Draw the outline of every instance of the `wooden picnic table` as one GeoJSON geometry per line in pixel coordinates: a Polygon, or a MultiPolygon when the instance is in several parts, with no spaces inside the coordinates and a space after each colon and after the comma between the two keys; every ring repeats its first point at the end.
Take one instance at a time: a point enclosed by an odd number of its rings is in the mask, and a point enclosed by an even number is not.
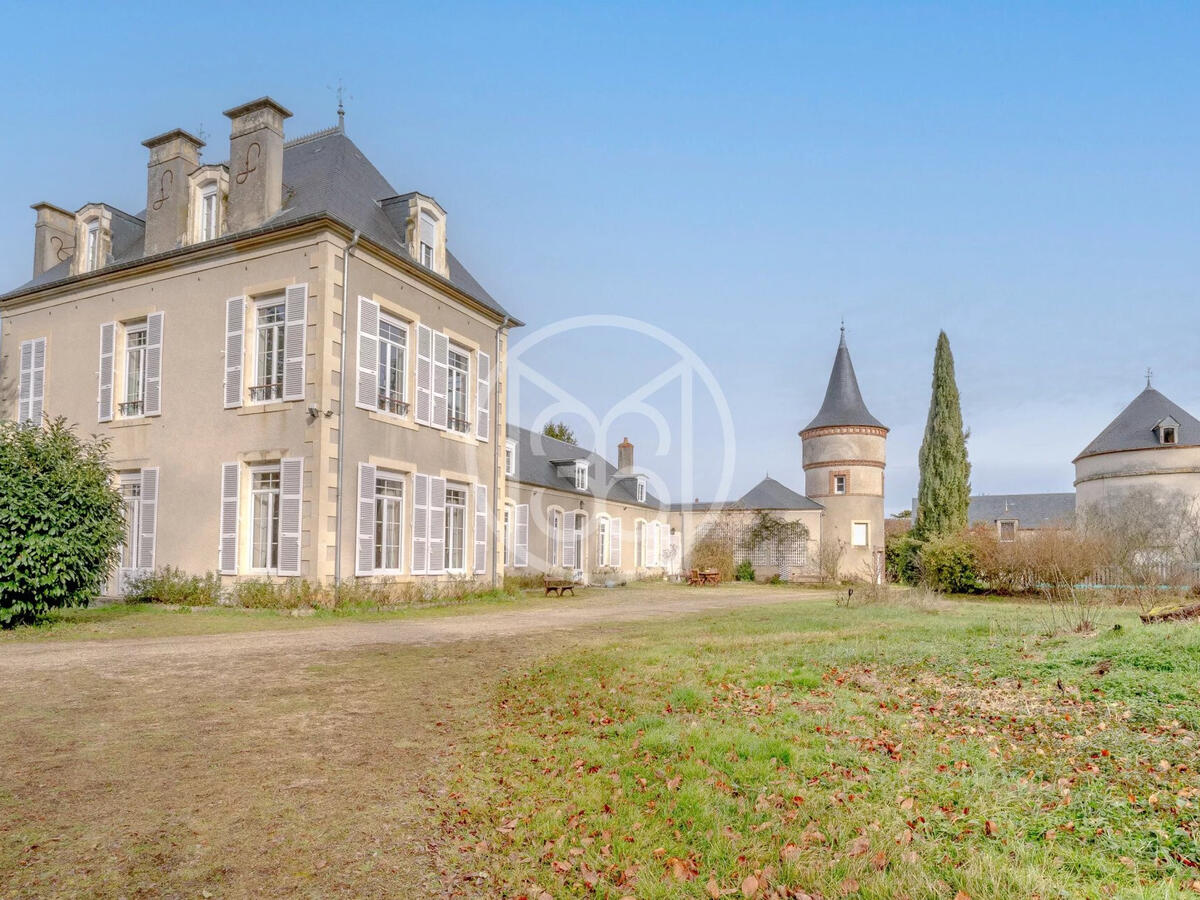
{"type": "Polygon", "coordinates": [[[703,586],[701,585],[715,585],[719,584],[721,579],[719,570],[709,569],[702,570],[698,569],[693,569],[689,571],[688,582],[691,585],[703,586]]]}

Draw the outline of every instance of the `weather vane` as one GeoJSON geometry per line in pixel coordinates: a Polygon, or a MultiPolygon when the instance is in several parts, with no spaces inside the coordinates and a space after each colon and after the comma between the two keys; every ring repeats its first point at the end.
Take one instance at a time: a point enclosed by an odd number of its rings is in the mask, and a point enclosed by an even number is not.
{"type": "Polygon", "coordinates": [[[1146,378],[1146,386],[1148,390],[1151,386],[1152,370],[1150,367],[1147,367],[1145,376],[1146,378]]]}
{"type": "Polygon", "coordinates": [[[347,93],[342,79],[339,76],[336,87],[328,84],[327,88],[335,93],[338,103],[337,111],[338,119],[338,130],[344,132],[344,120],[345,116],[344,101],[353,99],[353,96],[347,93]]]}

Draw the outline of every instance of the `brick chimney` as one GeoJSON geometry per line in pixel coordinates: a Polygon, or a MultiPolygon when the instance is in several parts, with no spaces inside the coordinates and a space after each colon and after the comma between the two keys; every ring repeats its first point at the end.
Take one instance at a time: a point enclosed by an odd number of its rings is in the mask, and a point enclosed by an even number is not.
{"type": "Polygon", "coordinates": [[[618,462],[617,467],[619,471],[626,472],[632,471],[634,463],[634,446],[625,436],[622,441],[618,446],[618,462]]]}
{"type": "Polygon", "coordinates": [[[175,249],[183,245],[187,237],[190,192],[187,177],[199,166],[199,152],[205,142],[179,128],[147,140],[142,143],[149,151],[147,183],[147,201],[145,217],[145,252],[147,256],[175,249]]]}
{"type": "Polygon", "coordinates": [[[70,258],[74,251],[75,237],[75,215],[49,203],[42,202],[31,206],[36,212],[33,278],[70,258]]]}
{"type": "Polygon", "coordinates": [[[226,216],[227,232],[236,233],[257,227],[276,214],[282,206],[282,162],[284,135],[283,122],[293,114],[267,96],[223,112],[231,121],[229,173],[229,191],[226,216]]]}

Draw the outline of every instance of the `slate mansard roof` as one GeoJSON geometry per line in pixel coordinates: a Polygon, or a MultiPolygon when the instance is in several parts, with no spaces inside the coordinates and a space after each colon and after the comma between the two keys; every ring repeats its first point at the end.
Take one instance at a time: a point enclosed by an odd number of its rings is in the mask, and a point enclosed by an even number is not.
{"type": "Polygon", "coordinates": [[[734,502],[711,501],[672,504],[672,510],[697,512],[727,509],[768,510],[824,510],[823,505],[787,487],[770,476],[766,476],[740,498],[734,502]]]}
{"type": "Polygon", "coordinates": [[[1069,527],[1075,518],[1076,498],[1074,492],[1056,493],[993,495],[972,496],[969,501],[968,520],[971,524],[983,523],[990,524],[1003,519],[1016,519],[1021,528],[1042,528],[1069,527]]]}
{"type": "Polygon", "coordinates": [[[869,412],[862,397],[846,342],[843,328],[823,403],[815,418],[801,432],[821,427],[840,426],[868,426],[882,428],[887,428],[869,412]]]}
{"type": "Polygon", "coordinates": [[[617,469],[600,454],[519,426],[508,424],[506,437],[516,445],[514,476],[509,476],[510,480],[523,484],[545,487],[630,505],[661,510],[665,506],[647,489],[645,503],[636,501],[636,474],[619,474],[617,469]],[[577,490],[571,477],[558,474],[557,463],[570,460],[587,460],[590,466],[587,490],[577,490]]]}
{"type": "MultiPolygon", "coordinates": [[[[260,233],[325,215],[361,232],[365,238],[398,255],[409,256],[401,233],[380,204],[399,194],[342,130],[334,128],[285,143],[283,159],[284,204],[278,213],[250,233],[260,233]]],[[[113,212],[111,257],[100,270],[137,263],[144,258],[144,214],[130,215],[105,204],[113,212]]],[[[449,283],[501,317],[509,315],[448,249],[449,283]]],[[[70,280],[70,259],[55,266],[13,291],[0,297],[4,299],[55,283],[70,280]]],[[[193,245],[167,252],[171,254],[198,246],[193,245]]],[[[217,242],[239,235],[223,235],[217,242]]]]}
{"type": "Polygon", "coordinates": [[[1076,457],[1076,461],[1088,456],[1113,452],[1163,448],[1155,428],[1166,419],[1172,418],[1178,423],[1177,444],[1165,446],[1200,446],[1200,421],[1156,390],[1148,386],[1076,457]]]}

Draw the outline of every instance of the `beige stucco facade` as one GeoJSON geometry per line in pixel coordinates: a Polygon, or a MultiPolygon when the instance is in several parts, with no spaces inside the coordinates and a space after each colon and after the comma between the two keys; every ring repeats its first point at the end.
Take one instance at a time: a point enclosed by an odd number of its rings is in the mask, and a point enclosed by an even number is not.
{"type": "Polygon", "coordinates": [[[842,577],[874,579],[879,569],[879,557],[884,547],[884,482],[886,459],[886,429],[872,425],[818,427],[801,433],[806,495],[824,506],[821,540],[836,543],[842,550],[838,572],[842,577]]]}
{"type": "Polygon", "coordinates": [[[602,583],[606,577],[651,578],[678,572],[679,552],[670,514],[667,510],[653,506],[613,500],[563,489],[523,483],[511,479],[507,481],[506,518],[501,519],[504,538],[506,570],[518,575],[524,572],[553,572],[568,569],[582,573],[585,581],[602,583]],[[516,553],[518,506],[528,507],[528,560],[523,566],[524,555],[516,553]],[[571,537],[566,533],[567,512],[575,517],[579,534],[577,550],[564,553],[563,543],[571,537]]]}
{"type": "Polygon", "coordinates": [[[1103,514],[1133,495],[1164,498],[1181,507],[1200,502],[1200,446],[1177,444],[1154,448],[1102,453],[1080,457],[1075,461],[1076,475],[1075,480],[1078,516],[1082,522],[1092,515],[1103,514]]]}

